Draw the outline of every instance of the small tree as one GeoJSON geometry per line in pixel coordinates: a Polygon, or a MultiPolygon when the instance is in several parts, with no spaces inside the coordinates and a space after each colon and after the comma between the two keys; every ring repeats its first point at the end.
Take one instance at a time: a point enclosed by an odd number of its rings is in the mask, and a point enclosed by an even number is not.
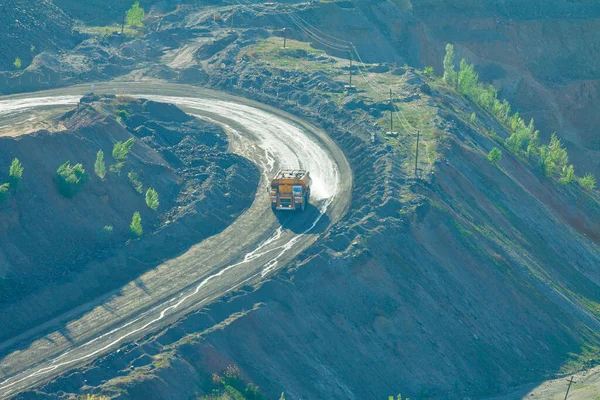
{"type": "Polygon", "coordinates": [[[455,70],[454,61],[454,46],[451,44],[446,44],[446,54],[443,61],[444,71],[443,80],[449,85],[456,88],[457,78],[457,74],[455,70]]]}
{"type": "Polygon", "coordinates": [[[474,67],[472,64],[468,64],[464,58],[460,64],[460,69],[458,73],[458,82],[457,86],[460,93],[474,101],[476,100],[476,93],[478,85],[478,74],[474,71],[474,67]]]}
{"type": "Polygon", "coordinates": [[[143,8],[140,7],[139,3],[140,2],[136,0],[131,8],[127,11],[126,16],[126,22],[128,26],[133,27],[138,27],[142,28],[144,25],[145,12],[143,8]]]}
{"type": "Polygon", "coordinates": [[[430,76],[428,77],[433,77],[434,75],[434,71],[433,67],[429,66],[426,66],[424,70],[425,75],[430,76]]]}
{"type": "Polygon", "coordinates": [[[9,182],[12,187],[16,187],[19,183],[21,180],[23,173],[24,169],[22,165],[19,160],[16,158],[12,161],[9,171],[9,182]]]}
{"type": "Polygon", "coordinates": [[[575,176],[574,166],[572,165],[568,165],[570,166],[564,166],[561,174],[560,183],[564,184],[564,185],[568,184],[572,182],[575,176]]]}
{"type": "Polygon", "coordinates": [[[102,150],[99,150],[97,154],[96,160],[94,165],[94,169],[96,174],[100,179],[104,179],[106,174],[106,165],[104,159],[104,154],[102,150]]]}
{"type": "Polygon", "coordinates": [[[35,53],[36,49],[36,46],[35,45],[31,45],[30,47],[30,51],[32,54],[35,53]]]}
{"type": "Polygon", "coordinates": [[[148,207],[155,211],[158,209],[160,203],[159,200],[159,196],[156,190],[152,188],[149,188],[146,193],[146,203],[148,207]]]}
{"type": "Polygon", "coordinates": [[[66,197],[72,197],[79,189],[81,185],[87,181],[87,176],[84,169],[80,163],[73,166],[68,161],[57,169],[56,176],[59,192],[66,197]]]}
{"type": "Polygon", "coordinates": [[[15,69],[20,70],[22,66],[22,62],[20,58],[18,57],[17,57],[14,62],[13,64],[15,68],[15,69]]]}
{"type": "Polygon", "coordinates": [[[502,157],[502,151],[496,147],[494,147],[489,153],[487,157],[488,161],[493,164],[498,164],[502,157]]]}
{"type": "Polygon", "coordinates": [[[123,163],[125,162],[117,162],[117,163],[110,166],[110,172],[117,174],[115,175],[121,176],[121,171],[125,164],[123,163]]]}
{"type": "Polygon", "coordinates": [[[528,158],[531,162],[532,157],[539,157],[540,153],[539,131],[535,130],[532,135],[527,148],[527,152],[528,158]]]}
{"type": "Polygon", "coordinates": [[[133,215],[131,224],[130,225],[130,230],[133,236],[136,237],[140,237],[143,233],[142,220],[139,212],[135,212],[133,215]]]}
{"type": "Polygon", "coordinates": [[[130,182],[136,191],[140,194],[142,194],[143,190],[143,185],[140,179],[138,174],[135,172],[131,171],[128,173],[128,177],[130,181],[130,182]]]}
{"type": "Polygon", "coordinates": [[[596,184],[596,179],[594,175],[590,173],[588,173],[583,177],[578,180],[579,184],[585,189],[590,191],[594,189],[596,184]]]}
{"type": "Polygon", "coordinates": [[[115,160],[119,162],[124,162],[127,158],[127,157],[135,142],[135,138],[131,138],[124,142],[118,141],[114,144],[113,148],[112,155],[115,160]]]}
{"type": "Polygon", "coordinates": [[[7,183],[0,185],[0,203],[4,202],[8,197],[9,193],[9,188],[11,186],[7,183]]]}

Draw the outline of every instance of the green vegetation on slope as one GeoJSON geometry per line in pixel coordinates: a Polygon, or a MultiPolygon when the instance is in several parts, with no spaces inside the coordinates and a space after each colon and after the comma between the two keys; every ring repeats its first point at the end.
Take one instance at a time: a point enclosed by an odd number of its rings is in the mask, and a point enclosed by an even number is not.
{"type": "Polygon", "coordinates": [[[488,161],[493,164],[497,164],[501,159],[502,155],[502,151],[496,147],[494,147],[489,153],[487,159],[488,157],[488,161]]]}
{"type": "Polygon", "coordinates": [[[16,157],[12,162],[9,171],[9,182],[12,187],[16,187],[19,183],[21,181],[24,170],[24,168],[21,163],[16,157]]]}
{"type": "Polygon", "coordinates": [[[3,183],[5,184],[0,185],[0,203],[4,202],[7,198],[8,198],[10,185],[7,183],[3,183]]]}
{"type": "Polygon", "coordinates": [[[106,165],[104,159],[104,154],[102,150],[99,150],[97,154],[96,160],[94,166],[95,172],[97,176],[101,179],[105,179],[104,178],[106,174],[106,165]]]}
{"type": "Polygon", "coordinates": [[[70,161],[67,161],[58,168],[56,172],[56,179],[59,191],[64,197],[71,197],[75,195],[80,188],[87,180],[87,176],[83,167],[82,164],[71,165],[70,161]]]}
{"type": "Polygon", "coordinates": [[[131,171],[128,173],[128,177],[130,182],[137,193],[142,194],[143,190],[143,185],[138,174],[135,172],[131,171]]]}
{"type": "MultiPolygon", "coordinates": [[[[568,164],[569,160],[568,154],[561,141],[555,133],[553,133],[549,144],[539,145],[539,131],[535,130],[533,118],[528,124],[520,117],[518,111],[511,115],[511,106],[506,100],[500,101],[496,90],[493,85],[485,85],[479,81],[479,76],[474,70],[474,65],[461,60],[458,73],[454,68],[454,47],[449,43],[446,47],[446,55],[444,59],[444,82],[454,88],[454,77],[457,73],[457,80],[456,87],[458,92],[473,102],[481,108],[492,114],[509,132],[509,137],[504,140],[504,145],[510,152],[524,160],[538,166],[545,175],[559,180],[563,184],[568,184],[574,181],[579,182],[585,189],[592,190],[595,184],[593,175],[587,174],[587,178],[577,179],[574,166],[568,164]]],[[[475,122],[472,117],[471,123],[475,122]]]]}
{"type": "Polygon", "coordinates": [[[133,27],[137,27],[142,28],[144,25],[145,12],[144,9],[140,7],[139,1],[135,1],[131,8],[127,11],[126,16],[126,21],[128,26],[133,27]]]}
{"type": "MultiPolygon", "coordinates": [[[[259,387],[251,383],[246,383],[242,378],[239,368],[235,365],[230,365],[220,373],[216,373],[212,374],[208,389],[212,393],[199,399],[204,400],[263,400],[266,398],[259,392],[259,387]]],[[[282,394],[283,398],[285,399],[284,395],[282,394]]]]}
{"type": "Polygon", "coordinates": [[[117,161],[122,162],[126,161],[128,155],[135,142],[135,138],[131,138],[124,142],[119,141],[115,142],[112,153],[112,157],[117,161]]]}
{"type": "Polygon", "coordinates": [[[146,193],[146,203],[148,207],[155,211],[158,209],[160,203],[159,201],[159,197],[158,193],[155,189],[151,188],[150,187],[146,193]]]}
{"type": "Polygon", "coordinates": [[[133,215],[131,224],[130,225],[130,231],[134,237],[140,237],[143,233],[142,221],[140,213],[136,211],[133,215]]]}

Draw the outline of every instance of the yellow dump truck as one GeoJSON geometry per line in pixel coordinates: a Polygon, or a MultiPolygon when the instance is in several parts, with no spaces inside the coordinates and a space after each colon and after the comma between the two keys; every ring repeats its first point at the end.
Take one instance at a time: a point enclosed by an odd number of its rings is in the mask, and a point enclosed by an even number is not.
{"type": "Polygon", "coordinates": [[[271,206],[273,210],[299,210],[304,211],[309,202],[311,181],[310,172],[303,170],[280,170],[274,178],[272,179],[269,192],[270,196],[271,206]]]}

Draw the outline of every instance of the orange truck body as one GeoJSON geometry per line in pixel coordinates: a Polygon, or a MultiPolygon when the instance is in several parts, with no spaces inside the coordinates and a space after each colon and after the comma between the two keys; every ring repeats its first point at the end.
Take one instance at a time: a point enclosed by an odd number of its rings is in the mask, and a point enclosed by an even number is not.
{"type": "Polygon", "coordinates": [[[280,170],[277,174],[271,181],[269,194],[272,210],[299,210],[304,211],[310,199],[310,188],[312,181],[309,172],[304,170],[280,170]]]}

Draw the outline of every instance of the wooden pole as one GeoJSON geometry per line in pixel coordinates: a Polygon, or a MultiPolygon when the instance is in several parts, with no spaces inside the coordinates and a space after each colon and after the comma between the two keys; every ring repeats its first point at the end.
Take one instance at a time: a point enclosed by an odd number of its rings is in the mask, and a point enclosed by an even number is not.
{"type": "Polygon", "coordinates": [[[390,132],[393,132],[393,115],[394,109],[392,93],[392,89],[390,87],[390,132]]]}
{"type": "Polygon", "coordinates": [[[415,168],[415,178],[419,177],[418,176],[418,164],[419,146],[420,134],[420,130],[417,130],[417,136],[416,149],[415,168]]]}
{"type": "Polygon", "coordinates": [[[568,400],[567,399],[570,389],[571,385],[574,383],[576,383],[573,378],[574,378],[573,376],[568,380],[569,383],[568,387],[564,400],[568,400]]]}
{"type": "Polygon", "coordinates": [[[353,58],[351,46],[348,46],[350,58],[350,68],[349,83],[349,87],[351,90],[352,86],[352,74],[353,58]]]}

